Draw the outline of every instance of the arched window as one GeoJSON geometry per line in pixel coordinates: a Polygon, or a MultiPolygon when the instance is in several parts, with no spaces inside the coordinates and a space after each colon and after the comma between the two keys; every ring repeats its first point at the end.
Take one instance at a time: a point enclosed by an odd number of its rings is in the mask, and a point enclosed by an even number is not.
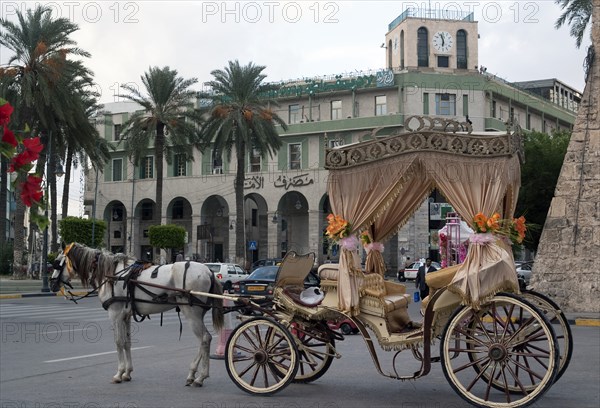
{"type": "Polygon", "coordinates": [[[467,69],[468,65],[467,54],[467,35],[466,31],[461,29],[457,33],[457,69],[467,69]]]}
{"type": "Polygon", "coordinates": [[[393,67],[392,58],[393,44],[391,39],[390,39],[387,45],[387,50],[388,56],[387,54],[388,65],[388,69],[390,69],[390,71],[393,67]]]}
{"type": "Polygon", "coordinates": [[[400,34],[400,65],[401,69],[404,69],[405,65],[404,45],[404,31],[402,30],[400,34]]]}
{"type": "Polygon", "coordinates": [[[420,27],[417,32],[417,43],[418,63],[418,67],[428,67],[429,63],[428,30],[424,27],[420,27]]]}

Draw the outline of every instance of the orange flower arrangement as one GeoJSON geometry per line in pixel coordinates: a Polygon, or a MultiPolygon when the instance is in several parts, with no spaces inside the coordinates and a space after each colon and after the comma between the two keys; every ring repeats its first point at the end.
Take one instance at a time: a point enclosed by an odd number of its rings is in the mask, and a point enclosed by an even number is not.
{"type": "Polygon", "coordinates": [[[349,223],[340,216],[332,214],[327,215],[328,226],[326,228],[326,236],[330,239],[335,241],[339,240],[348,236],[350,231],[350,227],[349,223]]]}
{"type": "Polygon", "coordinates": [[[513,231],[510,232],[515,236],[516,243],[520,244],[522,243],[525,237],[527,229],[524,216],[520,216],[519,218],[513,218],[513,222],[511,224],[511,228],[513,231]]]}
{"type": "Polygon", "coordinates": [[[510,220],[501,218],[500,214],[496,212],[491,217],[487,217],[481,212],[475,215],[473,219],[473,228],[476,233],[492,233],[504,235],[514,243],[521,244],[525,238],[527,227],[524,216],[520,216],[519,218],[514,218],[510,220]]]}

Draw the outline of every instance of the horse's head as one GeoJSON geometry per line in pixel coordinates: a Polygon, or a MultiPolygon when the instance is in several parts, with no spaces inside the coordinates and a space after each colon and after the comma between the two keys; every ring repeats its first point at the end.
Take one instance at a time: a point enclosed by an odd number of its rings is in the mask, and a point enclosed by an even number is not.
{"type": "Polygon", "coordinates": [[[73,244],[71,244],[65,247],[63,242],[63,249],[56,258],[53,264],[54,271],[50,280],[50,288],[53,292],[57,292],[62,288],[60,287],[66,286],[72,289],[73,287],[70,282],[71,280],[72,268],[69,267],[70,262],[67,256],[70,249],[72,248],[73,244]]]}

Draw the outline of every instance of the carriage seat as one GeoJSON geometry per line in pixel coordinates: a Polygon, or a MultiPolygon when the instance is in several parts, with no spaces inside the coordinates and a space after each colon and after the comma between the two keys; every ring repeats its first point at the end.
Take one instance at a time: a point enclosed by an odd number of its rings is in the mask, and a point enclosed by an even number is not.
{"type": "Polygon", "coordinates": [[[449,285],[461,265],[462,264],[458,264],[450,267],[445,268],[432,272],[426,274],[425,277],[426,282],[430,289],[440,289],[445,287],[449,285]]]}
{"type": "Polygon", "coordinates": [[[339,264],[328,263],[319,266],[317,274],[321,280],[326,280],[337,281],[339,274],[339,264]]]}
{"type": "Polygon", "coordinates": [[[425,277],[426,282],[430,289],[428,296],[422,299],[421,308],[423,311],[426,308],[432,296],[440,289],[444,288],[449,285],[456,274],[459,268],[463,264],[458,264],[450,267],[445,268],[432,272],[426,274],[425,277]]]}
{"type": "MultiPolygon", "coordinates": [[[[372,274],[364,274],[363,283],[360,289],[360,309],[362,313],[378,316],[385,319],[390,332],[399,332],[410,326],[410,318],[408,315],[408,304],[412,301],[412,296],[406,293],[406,289],[405,285],[387,281],[380,275],[374,273],[372,274]]],[[[321,280],[321,288],[336,286],[339,274],[338,264],[324,264],[319,267],[318,274],[321,280]]]]}

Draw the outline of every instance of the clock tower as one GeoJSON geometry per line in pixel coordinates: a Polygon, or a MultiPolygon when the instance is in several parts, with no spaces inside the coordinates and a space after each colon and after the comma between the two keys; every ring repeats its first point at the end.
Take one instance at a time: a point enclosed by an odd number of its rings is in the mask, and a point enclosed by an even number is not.
{"type": "Polygon", "coordinates": [[[465,13],[454,10],[439,9],[431,10],[415,9],[409,8],[388,25],[385,46],[387,50],[386,57],[386,68],[398,70],[413,69],[431,69],[444,71],[463,70],[476,70],[478,65],[478,24],[474,19],[473,13],[465,13]]]}

